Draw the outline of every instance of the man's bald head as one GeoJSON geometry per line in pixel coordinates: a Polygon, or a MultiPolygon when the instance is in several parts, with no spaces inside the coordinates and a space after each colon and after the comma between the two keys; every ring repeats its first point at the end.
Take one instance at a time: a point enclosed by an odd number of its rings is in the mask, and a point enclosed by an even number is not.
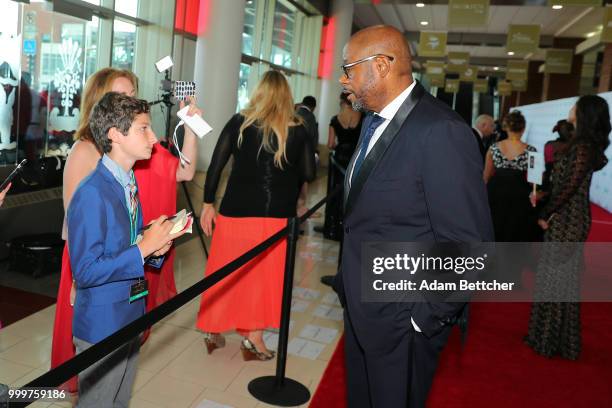
{"type": "Polygon", "coordinates": [[[352,36],[348,44],[349,47],[361,50],[364,56],[379,54],[392,56],[396,62],[398,70],[398,74],[407,75],[411,74],[411,62],[412,60],[408,43],[402,33],[393,26],[377,25],[360,30],[356,34],[352,36]]]}
{"type": "Polygon", "coordinates": [[[354,109],[379,112],[402,92],[409,87],[412,82],[411,56],[409,46],[403,34],[395,28],[390,26],[374,26],[361,30],[353,35],[345,47],[343,54],[345,69],[345,73],[340,80],[354,109]]]}

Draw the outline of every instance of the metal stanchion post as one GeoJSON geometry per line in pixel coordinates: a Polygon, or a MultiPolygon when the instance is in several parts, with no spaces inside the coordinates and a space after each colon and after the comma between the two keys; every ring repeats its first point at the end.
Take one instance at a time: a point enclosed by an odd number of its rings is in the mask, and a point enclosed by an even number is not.
{"type": "Polygon", "coordinates": [[[8,396],[9,389],[7,385],[0,383],[0,408],[4,408],[8,407],[8,402],[9,394],[8,396]]]}
{"type": "MultiPolygon", "coordinates": [[[[335,221],[335,213],[334,215],[335,208],[331,202],[326,205],[325,210],[325,214],[323,228],[323,233],[324,237],[329,238],[331,229],[333,226],[335,221]]],[[[333,161],[334,159],[334,152],[335,151],[331,150],[329,156],[328,171],[328,175],[327,190],[326,195],[329,195],[333,190],[336,184],[335,180],[335,176],[337,171],[334,167],[333,161]]]]}
{"type": "Polygon", "coordinates": [[[287,240],[283,294],[277,360],[276,375],[260,377],[253,380],[248,384],[248,390],[257,399],[266,403],[279,406],[297,406],[306,403],[310,398],[310,392],[304,385],[292,379],[285,377],[291,306],[297,240],[299,236],[299,219],[294,217],[288,220],[290,230],[287,240]]]}

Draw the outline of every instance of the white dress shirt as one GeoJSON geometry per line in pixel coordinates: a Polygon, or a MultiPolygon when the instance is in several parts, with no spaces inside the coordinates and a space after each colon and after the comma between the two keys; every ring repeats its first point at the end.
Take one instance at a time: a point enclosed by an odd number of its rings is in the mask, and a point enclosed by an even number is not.
{"type": "MultiPolygon", "coordinates": [[[[410,94],[417,82],[413,81],[411,85],[407,88],[377,114],[385,119],[378,127],[373,134],[366,151],[366,158],[386,128],[410,94]]],[[[411,316],[411,322],[416,332],[421,332],[421,330],[411,316]]],[[[351,183],[353,168],[351,168],[349,176],[349,188],[351,183]]]]}

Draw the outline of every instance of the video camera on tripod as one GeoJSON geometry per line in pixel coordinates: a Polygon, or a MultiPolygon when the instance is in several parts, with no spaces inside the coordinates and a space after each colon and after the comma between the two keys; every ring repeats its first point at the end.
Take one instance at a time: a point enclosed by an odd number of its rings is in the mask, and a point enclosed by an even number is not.
{"type": "Polygon", "coordinates": [[[150,103],[151,106],[162,103],[167,107],[170,108],[175,104],[172,102],[172,98],[179,100],[186,100],[190,97],[195,96],[196,92],[196,84],[192,81],[174,81],[170,79],[170,69],[173,65],[173,61],[169,55],[154,63],[159,73],[165,73],[165,77],[161,81],[160,89],[162,92],[161,99],[150,103]]]}

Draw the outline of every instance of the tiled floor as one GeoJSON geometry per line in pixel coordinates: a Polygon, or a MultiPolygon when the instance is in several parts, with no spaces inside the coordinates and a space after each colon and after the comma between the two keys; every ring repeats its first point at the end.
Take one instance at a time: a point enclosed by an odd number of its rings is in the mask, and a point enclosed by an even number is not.
{"type": "MultiPolygon", "coordinates": [[[[150,339],[141,350],[131,407],[142,408],[169,407],[178,408],[263,407],[270,406],[252,398],[247,389],[248,381],[263,375],[274,375],[276,360],[265,362],[243,362],[239,348],[240,337],[234,333],[227,336],[227,346],[207,355],[201,334],[194,326],[200,299],[196,299],[154,326],[150,339]]],[[[287,368],[287,376],[299,381],[314,392],[333,352],[342,330],[341,310],[331,289],[320,284],[319,279],[323,275],[336,273],[338,244],[312,232],[312,226],[322,222],[322,218],[306,222],[306,235],[299,239],[294,286],[294,296],[287,368]]],[[[0,330],[0,382],[14,386],[23,385],[49,369],[52,326],[55,306],[51,306],[29,317],[0,330]]],[[[180,292],[202,278],[205,261],[199,240],[193,239],[178,246],[175,273],[177,286],[180,292]]],[[[325,180],[320,178],[310,190],[309,204],[313,204],[324,195],[325,180]]],[[[31,407],[70,407],[69,403],[35,403],[31,407]]],[[[274,343],[275,333],[269,332],[266,337],[270,347],[274,343]]],[[[201,196],[201,191],[190,188],[194,198],[201,196]]],[[[199,199],[195,205],[200,208],[199,199]]]]}

